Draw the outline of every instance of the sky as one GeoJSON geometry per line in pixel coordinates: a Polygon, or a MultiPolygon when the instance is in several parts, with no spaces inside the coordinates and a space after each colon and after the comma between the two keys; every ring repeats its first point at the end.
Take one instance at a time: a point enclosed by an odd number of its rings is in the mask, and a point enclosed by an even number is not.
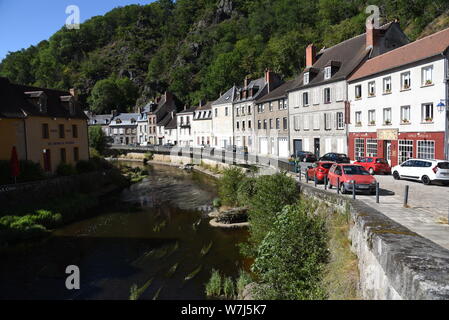
{"type": "Polygon", "coordinates": [[[91,17],[104,14],[116,7],[132,4],[147,4],[154,1],[150,0],[48,0],[0,0],[0,61],[6,56],[9,51],[13,52],[33,45],[37,45],[41,40],[46,40],[63,26],[69,16],[66,12],[66,8],[71,5],[79,6],[81,23],[91,17]]]}

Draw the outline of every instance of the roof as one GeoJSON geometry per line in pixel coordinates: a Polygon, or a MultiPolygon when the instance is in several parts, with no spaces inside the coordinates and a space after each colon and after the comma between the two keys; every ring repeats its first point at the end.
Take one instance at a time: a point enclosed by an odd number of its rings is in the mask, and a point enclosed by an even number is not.
{"type": "Polygon", "coordinates": [[[73,98],[69,92],[65,91],[14,84],[10,82],[7,78],[0,78],[0,117],[7,118],[25,118],[29,116],[35,116],[56,118],[89,119],[81,109],[77,101],[73,98]],[[42,96],[46,96],[46,107],[43,112],[35,101],[42,96]],[[73,101],[75,107],[72,114],[68,105],[68,101],[73,101]]]}
{"type": "MultiPolygon", "coordinates": [[[[371,48],[367,48],[366,43],[366,33],[362,34],[342,42],[332,47],[322,50],[318,53],[319,57],[316,63],[311,67],[319,71],[315,77],[311,78],[309,83],[307,85],[303,85],[303,80],[298,80],[296,84],[292,86],[291,90],[307,88],[347,79],[350,74],[367,58],[371,51],[371,48]],[[332,66],[340,66],[330,79],[325,79],[323,71],[325,67],[332,66]]],[[[393,22],[390,22],[378,28],[383,31],[387,30],[392,26],[393,22]]],[[[301,77],[309,70],[305,69],[300,75],[301,77]]]]}
{"type": "Polygon", "coordinates": [[[232,103],[235,99],[237,87],[235,85],[231,88],[224,94],[218,99],[214,102],[213,101],[212,105],[219,105],[223,104],[232,103]]]}
{"type": "Polygon", "coordinates": [[[438,55],[446,51],[449,46],[449,28],[446,29],[411,43],[398,48],[376,57],[368,60],[349,78],[349,81],[353,81],[378,73],[422,60],[438,55]]]}
{"type": "Polygon", "coordinates": [[[113,118],[113,115],[111,114],[107,114],[105,115],[93,115],[89,116],[88,114],[89,119],[88,122],[89,125],[109,125],[113,118]]]}
{"type": "Polygon", "coordinates": [[[178,112],[178,116],[180,114],[184,114],[191,113],[196,112],[194,111],[198,108],[196,107],[192,107],[190,108],[185,110],[181,110],[183,111],[178,112]]]}
{"type": "Polygon", "coordinates": [[[139,113],[123,113],[119,114],[115,117],[114,118],[111,123],[110,126],[122,126],[137,125],[137,120],[139,119],[140,115],[139,113]],[[116,121],[120,119],[121,123],[117,123],[116,121]],[[131,121],[134,120],[135,120],[135,122],[131,121]]]}
{"type": "Polygon", "coordinates": [[[258,87],[259,89],[253,96],[245,98],[244,99],[242,95],[240,95],[240,99],[236,98],[237,101],[239,102],[252,101],[256,100],[263,95],[267,93],[267,83],[264,76],[261,78],[257,79],[250,82],[246,88],[241,88],[237,91],[241,91],[251,89],[255,87],[258,87]]]}
{"type": "MultiPolygon", "coordinates": [[[[160,121],[157,124],[157,126],[165,127],[169,124],[172,119],[172,115],[171,113],[167,113],[165,117],[160,121]]],[[[175,118],[176,118],[175,114],[174,117],[175,118]]]]}
{"type": "Polygon", "coordinates": [[[209,120],[213,119],[212,118],[212,102],[207,102],[204,106],[198,107],[195,112],[194,121],[209,120]]]}
{"type": "Polygon", "coordinates": [[[261,99],[257,100],[257,103],[263,103],[271,101],[280,99],[288,97],[287,96],[287,92],[293,85],[297,83],[295,78],[292,80],[288,81],[269,93],[261,98],[261,99]]]}
{"type": "Polygon", "coordinates": [[[196,111],[211,110],[212,108],[212,103],[214,102],[208,101],[207,103],[197,108],[196,111]]]}
{"type": "Polygon", "coordinates": [[[172,120],[171,118],[171,121],[164,127],[167,129],[176,129],[177,127],[177,118],[175,115],[175,118],[174,116],[172,120]]]}

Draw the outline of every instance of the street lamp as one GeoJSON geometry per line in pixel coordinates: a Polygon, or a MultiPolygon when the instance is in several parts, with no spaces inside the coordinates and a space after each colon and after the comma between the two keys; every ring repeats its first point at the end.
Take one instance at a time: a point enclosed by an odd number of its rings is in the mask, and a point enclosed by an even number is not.
{"type": "Polygon", "coordinates": [[[437,105],[438,111],[443,112],[446,108],[446,106],[444,102],[442,101],[437,105]]]}

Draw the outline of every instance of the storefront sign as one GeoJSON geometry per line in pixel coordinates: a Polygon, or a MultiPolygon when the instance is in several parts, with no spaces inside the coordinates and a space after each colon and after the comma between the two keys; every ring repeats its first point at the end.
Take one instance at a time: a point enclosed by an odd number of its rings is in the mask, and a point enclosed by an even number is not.
{"type": "Polygon", "coordinates": [[[378,130],[377,133],[377,139],[380,140],[398,140],[398,138],[399,134],[398,129],[388,129],[386,130],[378,130]]]}

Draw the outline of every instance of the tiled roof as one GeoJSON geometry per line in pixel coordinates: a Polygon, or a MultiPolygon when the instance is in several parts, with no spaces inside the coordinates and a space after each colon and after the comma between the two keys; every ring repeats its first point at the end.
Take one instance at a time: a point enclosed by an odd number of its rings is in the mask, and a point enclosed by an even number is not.
{"type": "Polygon", "coordinates": [[[112,114],[109,114],[105,115],[92,115],[87,117],[89,117],[88,124],[91,125],[109,125],[113,118],[113,116],[112,114]]]}
{"type": "Polygon", "coordinates": [[[449,28],[393,50],[384,54],[368,60],[349,78],[349,81],[353,81],[359,79],[384,71],[405,65],[438,55],[446,51],[449,46],[449,28]]]}
{"type": "Polygon", "coordinates": [[[269,93],[261,98],[262,99],[257,100],[257,103],[262,103],[280,99],[288,97],[287,96],[287,91],[296,83],[295,79],[292,80],[288,81],[269,93]]]}
{"type": "Polygon", "coordinates": [[[184,110],[183,110],[177,113],[180,114],[192,113],[198,108],[196,107],[191,107],[191,108],[184,110]]]}
{"type": "Polygon", "coordinates": [[[218,99],[214,102],[213,101],[212,105],[219,105],[223,104],[232,103],[235,99],[237,87],[235,86],[234,86],[231,88],[224,94],[218,99]]]}
{"type": "Polygon", "coordinates": [[[69,110],[67,102],[69,101],[70,93],[65,91],[44,88],[40,88],[28,86],[13,84],[6,78],[0,78],[0,117],[9,118],[25,118],[28,116],[37,116],[57,118],[69,118],[86,120],[88,119],[77,103],[75,100],[75,111],[72,115],[69,110]],[[47,98],[46,111],[42,113],[38,106],[33,103],[31,99],[37,99],[45,93],[47,98]]]}
{"type": "Polygon", "coordinates": [[[133,125],[137,125],[137,120],[139,119],[140,115],[139,113],[122,113],[120,114],[119,114],[113,119],[111,124],[109,125],[112,126],[120,126],[133,125]],[[121,123],[117,123],[117,119],[121,121],[121,123]],[[134,120],[135,120],[135,122],[131,121],[134,120]]]}
{"type": "Polygon", "coordinates": [[[172,120],[171,118],[171,121],[164,127],[167,129],[176,129],[177,127],[177,118],[175,115],[175,118],[174,116],[172,120]]]}

